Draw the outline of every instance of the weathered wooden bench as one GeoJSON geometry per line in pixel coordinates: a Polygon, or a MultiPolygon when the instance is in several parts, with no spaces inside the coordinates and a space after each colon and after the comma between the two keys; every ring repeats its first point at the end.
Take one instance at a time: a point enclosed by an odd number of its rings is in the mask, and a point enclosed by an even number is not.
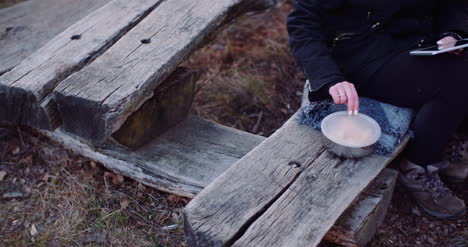
{"type": "Polygon", "coordinates": [[[55,0],[35,0],[31,1],[26,1],[8,8],[0,9],[0,75],[10,70],[50,40],[62,32],[71,25],[83,18],[98,8],[109,2],[111,0],[75,0],[71,1],[55,0]]]}
{"type": "Polygon", "coordinates": [[[249,0],[192,1],[188,0],[113,0],[69,27],[0,77],[0,120],[32,126],[50,132],[44,132],[57,140],[68,143],[68,147],[99,161],[109,168],[164,191],[192,197],[265,138],[240,131],[194,117],[188,117],[193,98],[197,72],[178,66],[193,50],[211,40],[226,24],[242,14],[266,10],[276,5],[274,0],[253,1],[249,0]]]}
{"type": "Polygon", "coordinates": [[[404,139],[392,157],[373,155],[357,160],[336,158],[326,151],[321,143],[321,133],[305,125],[300,125],[293,117],[271,136],[237,162],[202,191],[186,206],[184,214],[186,237],[190,246],[316,246],[344,212],[369,184],[402,149],[408,140],[404,139]]]}
{"type": "Polygon", "coordinates": [[[392,190],[395,174],[387,174],[366,192],[361,193],[392,159],[375,155],[362,160],[339,160],[327,154],[320,144],[320,134],[306,126],[299,126],[293,118],[268,139],[214,123],[189,115],[197,72],[179,65],[193,50],[209,41],[225,24],[244,13],[266,10],[277,3],[273,0],[197,0],[114,0],[69,27],[14,67],[6,69],[0,77],[0,120],[32,126],[78,153],[100,162],[107,168],[164,191],[192,198],[202,191],[187,207],[185,214],[187,239],[191,246],[220,246],[224,245],[279,246],[314,246],[328,230],[328,239],[347,245],[359,245],[367,241],[372,234],[368,227],[381,221],[392,190]],[[342,214],[360,194],[362,198],[342,214]],[[365,197],[370,192],[374,197],[365,197]],[[338,223],[329,231],[337,219],[338,223]]]}

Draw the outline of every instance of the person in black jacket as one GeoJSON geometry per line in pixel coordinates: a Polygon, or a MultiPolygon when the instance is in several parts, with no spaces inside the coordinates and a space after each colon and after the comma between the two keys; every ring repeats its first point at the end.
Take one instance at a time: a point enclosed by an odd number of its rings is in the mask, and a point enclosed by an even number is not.
{"type": "MultiPolygon", "coordinates": [[[[444,218],[456,217],[464,214],[466,209],[464,201],[452,194],[439,178],[438,171],[442,172],[450,168],[442,160],[442,153],[450,134],[455,131],[468,112],[468,101],[466,97],[468,90],[468,56],[462,50],[430,57],[415,57],[409,55],[409,51],[429,44],[438,44],[440,49],[455,46],[456,41],[468,36],[468,0],[460,0],[294,0],[294,9],[287,18],[290,47],[293,55],[308,80],[310,101],[332,98],[336,104],[347,104],[350,114],[358,114],[360,95],[398,106],[416,108],[417,112],[414,123],[414,136],[405,153],[405,158],[400,166],[401,171],[400,182],[411,191],[417,203],[429,214],[444,218]]],[[[466,172],[467,167],[460,167],[460,172],[466,172]]]]}

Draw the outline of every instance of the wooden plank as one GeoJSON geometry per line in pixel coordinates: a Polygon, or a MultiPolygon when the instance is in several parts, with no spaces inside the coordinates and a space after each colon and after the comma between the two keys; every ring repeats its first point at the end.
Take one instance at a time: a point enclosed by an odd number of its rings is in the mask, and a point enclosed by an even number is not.
{"type": "Polygon", "coordinates": [[[259,3],[265,4],[277,2],[270,0],[264,1],[242,0],[197,0],[172,0],[163,2],[160,6],[105,53],[84,69],[68,78],[55,90],[54,97],[57,102],[64,121],[64,129],[69,132],[94,141],[102,141],[120,128],[125,119],[141,106],[143,102],[152,97],[153,92],[165,77],[189,54],[228,21],[247,11],[258,8],[259,3]]]}
{"type": "MultiPolygon", "coordinates": [[[[340,160],[323,151],[320,143],[321,133],[307,126],[299,125],[295,119],[290,119],[282,128],[231,167],[198,195],[187,205],[184,212],[186,237],[189,246],[315,246],[343,212],[366,186],[373,180],[392,158],[375,155],[359,160],[340,160]]],[[[402,148],[407,140],[399,146],[395,156],[402,148]]]]}
{"type": "MultiPolygon", "coordinates": [[[[350,205],[362,191],[385,167],[392,159],[388,157],[373,155],[357,160],[339,160],[327,152],[322,155],[302,173],[294,184],[288,188],[274,204],[251,225],[239,240],[231,246],[317,246],[324,236],[334,224],[339,217],[350,205]]],[[[398,154],[404,146],[400,145],[397,150],[398,154]]]]}
{"type": "Polygon", "coordinates": [[[319,140],[320,133],[305,125],[299,125],[295,119],[291,118],[277,131],[226,171],[195,197],[184,209],[186,239],[189,246],[229,246],[243,229],[249,225],[285,191],[297,178],[324,150],[319,140]]]}
{"type": "Polygon", "coordinates": [[[139,148],[145,144],[159,136],[172,127],[184,120],[189,114],[195,93],[195,81],[199,78],[199,74],[192,70],[180,66],[168,79],[159,86],[152,98],[147,101],[134,113],[128,118],[119,130],[112,135],[115,140],[121,144],[134,150],[139,148]]]}
{"type": "Polygon", "coordinates": [[[182,123],[166,132],[155,140],[134,151],[130,151],[111,144],[102,148],[95,148],[84,140],[66,133],[58,129],[54,132],[46,131],[39,131],[77,153],[101,163],[106,167],[111,170],[163,191],[176,194],[181,196],[192,197],[199,192],[249,151],[262,142],[266,138],[224,126],[192,116],[182,123]]]}
{"type": "Polygon", "coordinates": [[[30,0],[5,9],[0,9],[0,75],[10,70],[57,35],[73,24],[110,1],[111,0],[30,0]]]}
{"type": "Polygon", "coordinates": [[[102,53],[157,6],[160,0],[136,0],[132,1],[120,0],[114,0],[73,25],[60,34],[19,64],[12,70],[0,76],[0,119],[16,123],[29,125],[46,129],[54,129],[59,123],[60,119],[54,111],[57,107],[50,100],[50,94],[61,80],[84,66],[102,53]]]}
{"type": "Polygon", "coordinates": [[[342,214],[329,232],[325,235],[324,239],[347,247],[363,247],[367,245],[372,238],[383,221],[390,203],[398,176],[398,171],[391,169],[384,169],[374,181],[361,194],[354,204],[342,214]]]}

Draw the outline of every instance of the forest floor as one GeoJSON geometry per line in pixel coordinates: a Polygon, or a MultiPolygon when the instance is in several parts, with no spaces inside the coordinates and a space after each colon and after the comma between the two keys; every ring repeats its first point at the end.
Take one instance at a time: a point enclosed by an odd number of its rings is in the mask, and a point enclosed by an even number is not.
{"type": "MultiPolygon", "coordinates": [[[[183,235],[183,222],[181,211],[189,199],[161,192],[111,172],[92,161],[76,155],[26,127],[19,127],[2,124],[0,128],[0,246],[186,246],[183,235]]],[[[299,108],[301,91],[304,79],[288,52],[285,19],[291,8],[288,2],[281,7],[260,15],[245,16],[217,36],[216,40],[192,54],[184,64],[203,72],[197,84],[197,94],[193,109],[193,113],[216,122],[260,135],[268,136],[278,128],[299,108]]],[[[468,246],[468,215],[456,220],[442,220],[429,216],[416,207],[407,194],[396,192],[386,218],[369,246],[468,246]]],[[[449,186],[468,203],[468,187],[466,183],[449,186]]],[[[324,242],[322,246],[334,246],[324,242]]]]}

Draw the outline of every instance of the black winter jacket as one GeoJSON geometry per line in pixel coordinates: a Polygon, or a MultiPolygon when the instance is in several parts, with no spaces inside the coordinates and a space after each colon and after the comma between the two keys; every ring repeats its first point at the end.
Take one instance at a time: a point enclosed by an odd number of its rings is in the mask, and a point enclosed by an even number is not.
{"type": "Polygon", "coordinates": [[[468,31],[468,0],[321,0],[294,0],[294,9],[287,19],[287,26],[289,34],[289,42],[292,53],[310,83],[312,91],[317,91],[325,86],[327,88],[339,82],[347,80],[353,83],[358,87],[360,83],[365,83],[375,71],[394,55],[400,52],[414,48],[421,44],[435,41],[442,32],[453,31],[465,35],[468,31]]]}

